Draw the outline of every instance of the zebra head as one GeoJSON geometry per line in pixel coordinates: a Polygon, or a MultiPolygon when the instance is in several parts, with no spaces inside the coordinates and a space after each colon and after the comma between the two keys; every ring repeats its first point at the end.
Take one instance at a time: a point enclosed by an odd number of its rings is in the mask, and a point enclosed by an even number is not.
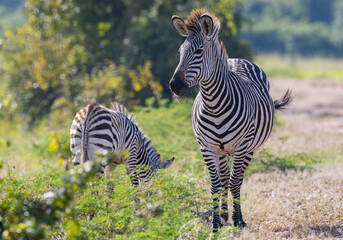
{"type": "Polygon", "coordinates": [[[174,15],[172,18],[172,23],[177,33],[182,36],[186,37],[185,41],[181,46],[179,50],[180,54],[180,61],[169,83],[171,91],[179,96],[185,95],[187,89],[198,84],[202,81],[209,79],[214,70],[216,58],[214,55],[217,51],[212,50],[218,46],[218,34],[220,27],[220,23],[217,18],[213,17],[204,10],[196,10],[192,12],[186,21],[183,20],[179,17],[174,15]]]}

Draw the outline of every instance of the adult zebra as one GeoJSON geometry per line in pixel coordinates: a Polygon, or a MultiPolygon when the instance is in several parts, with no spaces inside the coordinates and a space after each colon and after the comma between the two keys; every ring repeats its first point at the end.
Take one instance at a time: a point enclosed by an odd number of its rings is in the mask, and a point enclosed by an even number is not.
{"type": "Polygon", "coordinates": [[[209,170],[211,181],[211,191],[213,195],[213,228],[215,232],[222,224],[228,220],[227,201],[228,189],[230,189],[233,199],[233,213],[232,218],[235,226],[243,227],[247,225],[243,220],[240,203],[240,191],[243,180],[243,175],[253,156],[253,151],[263,144],[268,138],[272,130],[274,118],[274,109],[281,109],[292,101],[291,93],[288,89],[282,99],[273,101],[269,93],[269,83],[263,70],[254,64],[244,59],[229,59],[223,44],[218,39],[218,33],[220,29],[220,24],[219,20],[202,9],[191,12],[186,21],[177,16],[172,17],[173,26],[179,34],[187,38],[180,48],[180,61],[169,84],[171,89],[176,95],[183,96],[189,87],[199,84],[200,90],[194,102],[192,118],[193,130],[201,149],[202,155],[209,170]],[[232,166],[231,174],[228,164],[227,156],[231,156],[232,166]],[[217,194],[221,195],[221,211],[219,211],[219,198],[217,194]]]}
{"type": "MultiPolygon", "coordinates": [[[[114,168],[120,164],[126,164],[127,174],[132,173],[131,180],[133,185],[138,185],[140,181],[149,181],[156,169],[166,168],[172,164],[174,157],[169,160],[162,162],[160,157],[151,141],[143,132],[134,121],[132,116],[123,105],[116,103],[112,104],[112,109],[109,109],[97,103],[93,103],[81,109],[76,115],[73,120],[70,131],[70,148],[74,155],[72,162],[76,166],[90,160],[94,161],[97,158],[96,153],[105,150],[114,152],[118,152],[127,149],[130,155],[127,159],[123,159],[123,162],[113,163],[114,168]]],[[[108,172],[111,166],[106,166],[103,172],[108,172]]]]}

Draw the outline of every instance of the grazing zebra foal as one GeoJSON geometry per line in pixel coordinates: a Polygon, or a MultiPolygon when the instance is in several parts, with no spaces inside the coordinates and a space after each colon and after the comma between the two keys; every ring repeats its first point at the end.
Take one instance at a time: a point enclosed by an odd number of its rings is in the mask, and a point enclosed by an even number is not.
{"type": "Polygon", "coordinates": [[[200,90],[193,104],[192,120],[193,130],[201,149],[202,154],[209,171],[211,180],[211,191],[213,195],[213,230],[216,231],[222,224],[228,220],[227,201],[228,189],[230,189],[233,199],[233,212],[232,217],[234,226],[243,227],[247,225],[243,220],[240,203],[240,191],[243,180],[243,175],[253,156],[253,151],[263,144],[268,138],[272,130],[274,118],[274,109],[281,109],[292,101],[291,91],[287,90],[282,99],[273,101],[269,93],[269,83],[263,70],[254,64],[244,59],[229,59],[223,44],[218,39],[218,33],[220,29],[220,24],[219,20],[202,9],[192,12],[186,21],[177,16],[172,16],[172,23],[177,32],[187,38],[180,48],[180,61],[169,84],[172,92],[178,96],[184,95],[189,87],[199,84],[200,90]],[[228,164],[227,156],[231,156],[231,173],[228,164]],[[221,212],[218,208],[221,197],[221,212]]]}
{"type": "MultiPolygon", "coordinates": [[[[71,126],[70,135],[71,150],[74,154],[72,161],[75,166],[84,163],[89,160],[95,161],[97,157],[96,153],[105,150],[116,152],[126,149],[129,153],[129,157],[122,162],[113,164],[115,168],[119,164],[126,164],[128,174],[132,173],[131,180],[133,185],[139,185],[139,181],[149,181],[153,175],[156,169],[166,168],[172,164],[175,158],[162,162],[160,157],[151,141],[142,131],[134,121],[132,115],[128,113],[127,109],[118,103],[112,104],[112,109],[109,109],[97,103],[93,103],[80,110],[74,118],[71,126]],[[145,166],[143,169],[138,166],[145,166]]],[[[108,172],[110,168],[107,165],[103,172],[108,172]]]]}

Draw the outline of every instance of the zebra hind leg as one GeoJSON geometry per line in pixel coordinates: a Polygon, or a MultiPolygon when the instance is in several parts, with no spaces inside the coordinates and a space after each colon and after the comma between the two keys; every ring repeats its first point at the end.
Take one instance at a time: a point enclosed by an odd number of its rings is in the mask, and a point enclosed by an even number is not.
{"type": "Polygon", "coordinates": [[[228,196],[229,183],[230,177],[230,169],[228,163],[228,159],[226,155],[219,157],[220,178],[223,189],[221,199],[221,220],[223,220],[223,224],[225,224],[228,220],[229,216],[228,211],[228,206],[227,202],[228,196]]]}

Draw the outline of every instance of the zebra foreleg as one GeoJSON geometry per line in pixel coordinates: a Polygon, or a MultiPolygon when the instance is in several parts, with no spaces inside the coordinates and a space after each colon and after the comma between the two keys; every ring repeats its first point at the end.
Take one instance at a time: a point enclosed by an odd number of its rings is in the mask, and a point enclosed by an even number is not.
{"type": "Polygon", "coordinates": [[[202,154],[209,171],[211,182],[211,193],[213,197],[213,218],[212,222],[213,226],[213,232],[217,232],[220,227],[222,227],[222,224],[220,218],[219,208],[220,194],[219,194],[221,189],[222,189],[219,172],[219,157],[217,156],[213,153],[207,150],[202,149],[202,154]]]}
{"type": "Polygon", "coordinates": [[[230,176],[230,169],[228,164],[228,160],[226,155],[219,157],[219,167],[221,184],[223,188],[221,199],[221,217],[224,221],[225,224],[228,220],[229,215],[228,212],[228,203],[227,205],[228,192],[230,176]]]}
{"type": "Polygon", "coordinates": [[[137,156],[137,152],[136,147],[134,147],[130,149],[129,150],[130,155],[126,162],[126,169],[128,174],[129,174],[131,182],[133,186],[139,186],[139,182],[137,170],[137,161],[136,163],[137,156]]]}

